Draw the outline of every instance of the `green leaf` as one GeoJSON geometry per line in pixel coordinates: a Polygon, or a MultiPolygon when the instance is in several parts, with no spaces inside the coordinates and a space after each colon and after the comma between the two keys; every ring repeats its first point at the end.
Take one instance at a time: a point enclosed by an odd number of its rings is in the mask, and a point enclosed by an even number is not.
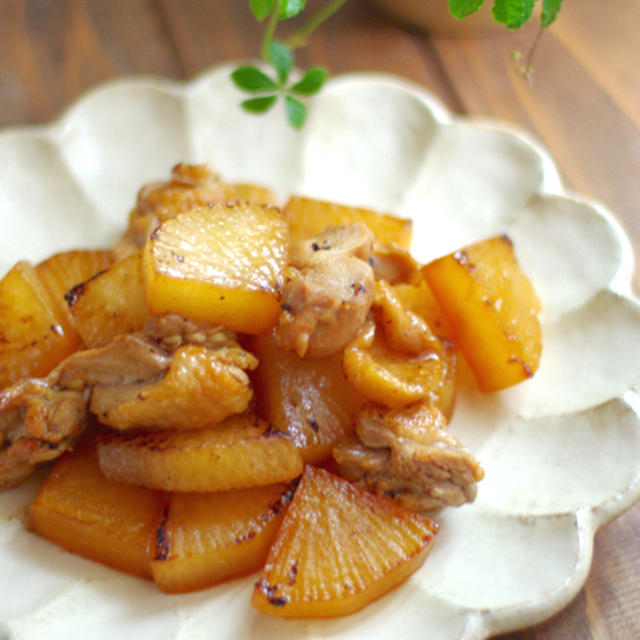
{"type": "Polygon", "coordinates": [[[290,18],[300,13],[305,7],[307,0],[279,0],[278,13],[278,17],[282,20],[290,18]]]}
{"type": "Polygon", "coordinates": [[[271,108],[278,98],[275,95],[253,98],[244,101],[240,104],[245,110],[254,114],[260,114],[265,112],[271,108]]]}
{"type": "Polygon", "coordinates": [[[314,67],[305,73],[302,79],[294,85],[290,87],[290,91],[304,95],[310,95],[314,94],[321,89],[327,79],[328,73],[326,69],[319,67],[314,67]]]}
{"type": "Polygon", "coordinates": [[[457,19],[463,19],[480,9],[484,2],[484,0],[448,0],[449,10],[452,16],[457,19]]]}
{"type": "Polygon", "coordinates": [[[278,86],[271,78],[254,66],[245,66],[237,69],[232,72],[231,77],[234,83],[241,89],[248,92],[260,92],[277,90],[278,86]]]}
{"type": "Polygon", "coordinates": [[[307,107],[295,98],[287,95],[285,98],[285,109],[287,118],[290,124],[297,130],[301,129],[307,116],[307,107]]]}
{"type": "Polygon", "coordinates": [[[268,46],[268,60],[275,69],[278,75],[280,82],[284,84],[286,81],[292,68],[294,58],[292,49],[287,45],[279,41],[271,41],[268,46]]]}
{"type": "Polygon", "coordinates": [[[560,9],[562,4],[562,0],[543,0],[541,18],[541,24],[542,28],[546,28],[550,26],[555,20],[560,9]]]}
{"type": "Polygon", "coordinates": [[[496,22],[503,24],[510,29],[517,29],[524,25],[531,17],[535,0],[494,0],[493,11],[493,16],[496,22]]]}
{"type": "Polygon", "coordinates": [[[257,20],[261,21],[274,11],[276,0],[250,0],[250,6],[252,11],[254,15],[257,20]]]}

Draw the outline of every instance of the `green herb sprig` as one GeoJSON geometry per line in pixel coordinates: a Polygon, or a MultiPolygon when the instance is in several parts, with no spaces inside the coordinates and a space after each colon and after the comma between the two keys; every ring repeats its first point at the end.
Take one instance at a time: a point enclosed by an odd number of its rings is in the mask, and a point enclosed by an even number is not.
{"type": "Polygon", "coordinates": [[[286,20],[300,14],[306,6],[308,0],[250,0],[250,7],[256,19],[260,21],[267,20],[261,48],[262,60],[270,66],[272,71],[271,76],[253,65],[240,67],[234,70],[230,77],[241,90],[256,95],[241,102],[241,106],[250,113],[259,114],[267,112],[281,96],[284,100],[285,112],[290,125],[299,130],[303,125],[307,116],[307,108],[302,99],[318,92],[325,83],[328,76],[327,70],[322,67],[314,67],[305,72],[299,81],[290,84],[290,75],[294,65],[294,49],[305,45],[310,35],[323,23],[345,4],[347,0],[330,0],[314,14],[309,19],[297,32],[286,41],[273,39],[278,21],[286,20]]]}
{"type": "MultiPolygon", "coordinates": [[[[296,129],[301,129],[307,116],[307,107],[302,99],[318,92],[326,82],[329,73],[322,67],[314,67],[306,71],[298,82],[290,83],[290,75],[294,65],[295,49],[305,46],[311,34],[345,4],[348,0],[329,0],[308,19],[297,32],[285,41],[275,39],[275,31],[279,22],[299,15],[306,8],[307,0],[249,0],[250,9],[257,20],[266,24],[261,47],[261,58],[270,68],[270,74],[253,65],[239,67],[232,72],[231,77],[236,86],[253,96],[241,102],[242,109],[254,114],[266,113],[282,96],[284,103],[286,116],[290,124],[296,129]]],[[[542,2],[539,32],[523,64],[520,52],[513,53],[519,73],[527,77],[531,76],[531,62],[542,33],[554,22],[561,8],[562,0],[493,0],[492,12],[494,20],[508,29],[518,29],[531,20],[536,1],[542,2]]],[[[486,0],[448,0],[449,11],[454,18],[463,19],[479,10],[486,0]]]]}
{"type": "MultiPolygon", "coordinates": [[[[492,13],[494,20],[510,29],[516,29],[521,27],[531,19],[536,0],[494,0],[492,13]]],[[[448,0],[449,9],[452,16],[458,19],[464,19],[481,8],[485,0],[448,0]]],[[[541,28],[546,28],[554,22],[561,7],[563,0],[542,0],[541,28]]]]}
{"type": "MultiPolygon", "coordinates": [[[[494,0],[492,10],[493,20],[509,29],[518,29],[525,25],[532,17],[534,6],[538,0],[494,0]]],[[[532,69],[532,60],[543,31],[554,22],[561,8],[563,0],[542,0],[540,23],[538,34],[526,57],[526,61],[522,64],[522,53],[514,52],[513,57],[516,63],[518,72],[525,77],[530,78],[532,69]]],[[[484,5],[484,0],[448,0],[449,10],[454,18],[463,19],[480,9],[484,5]]]]}

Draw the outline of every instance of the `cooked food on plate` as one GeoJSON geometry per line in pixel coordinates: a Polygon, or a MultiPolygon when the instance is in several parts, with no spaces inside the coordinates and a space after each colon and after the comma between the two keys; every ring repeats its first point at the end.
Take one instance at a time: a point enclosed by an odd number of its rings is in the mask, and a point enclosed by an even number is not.
{"type": "Polygon", "coordinates": [[[423,265],[410,256],[411,222],[386,213],[294,195],[280,208],[268,187],[225,182],[205,165],[178,164],[167,181],[142,186],[121,239],[109,249],[62,252],[36,265],[20,261],[0,281],[0,488],[21,483],[41,462],[53,465],[28,513],[31,529],[69,550],[120,570],[155,581],[161,590],[173,593],[205,588],[228,579],[260,570],[251,602],[261,612],[282,617],[338,616],[358,610],[399,584],[422,565],[438,534],[437,510],[473,502],[485,471],[474,455],[448,428],[454,416],[458,366],[466,360],[482,392],[494,392],[533,377],[541,355],[540,303],[506,236],[487,238],[423,265]]]}

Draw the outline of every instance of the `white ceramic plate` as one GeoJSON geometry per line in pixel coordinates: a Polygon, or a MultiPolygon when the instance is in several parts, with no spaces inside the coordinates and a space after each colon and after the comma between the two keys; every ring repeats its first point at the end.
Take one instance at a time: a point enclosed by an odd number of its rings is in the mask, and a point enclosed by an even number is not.
{"type": "Polygon", "coordinates": [[[425,565],[401,587],[356,615],[329,621],[284,622],[259,615],[248,604],[254,578],[235,581],[193,595],[167,597],[151,585],[71,555],[25,531],[21,515],[37,487],[37,480],[0,495],[0,630],[12,639],[129,637],[162,639],[381,638],[475,639],[538,622],[563,607],[581,587],[589,570],[595,529],[630,506],[640,495],[640,404],[633,388],[640,380],[640,305],[630,296],[632,257],[628,241],[611,215],[597,205],[565,192],[551,158],[525,135],[501,124],[454,118],[426,91],[387,76],[355,75],[334,79],[313,103],[303,133],[292,132],[279,109],[260,119],[244,114],[236,106],[242,97],[229,82],[229,67],[218,67],[186,85],[145,78],[119,80],[89,93],[52,125],[0,133],[0,276],[18,258],[38,260],[65,248],[109,245],[123,229],[139,185],[166,175],[177,160],[208,162],[230,180],[256,181],[274,186],[283,200],[291,191],[389,211],[415,219],[414,253],[423,261],[500,231],[513,237],[520,260],[544,300],[544,352],[538,375],[516,388],[492,395],[478,394],[470,378],[461,393],[451,428],[479,457],[487,473],[475,504],[440,513],[441,534],[425,565]]]}

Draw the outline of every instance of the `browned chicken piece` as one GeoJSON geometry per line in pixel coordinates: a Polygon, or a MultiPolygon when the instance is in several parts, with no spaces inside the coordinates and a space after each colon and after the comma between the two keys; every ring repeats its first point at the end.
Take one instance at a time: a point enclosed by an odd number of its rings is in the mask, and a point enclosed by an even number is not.
{"type": "Polygon", "coordinates": [[[97,415],[99,421],[113,428],[124,429],[143,427],[166,429],[193,429],[210,427],[232,415],[246,410],[252,398],[252,392],[249,379],[245,369],[255,369],[259,363],[255,357],[239,347],[213,350],[194,345],[184,345],[174,352],[169,368],[163,377],[154,380],[112,385],[96,385],[91,393],[90,410],[97,415]]]}
{"type": "Polygon", "coordinates": [[[283,272],[285,281],[281,294],[281,310],[276,331],[276,339],[279,346],[286,350],[294,350],[298,356],[313,359],[327,358],[338,352],[353,339],[364,322],[371,307],[375,290],[375,283],[371,267],[368,263],[372,244],[372,234],[363,223],[354,223],[340,227],[331,227],[314,238],[294,244],[290,250],[292,265],[283,272]]]}
{"type": "Polygon", "coordinates": [[[86,427],[87,417],[86,401],[82,393],[77,391],[54,389],[44,380],[26,379],[0,391],[0,489],[5,489],[22,481],[31,473],[37,463],[55,458],[71,446],[77,437],[86,427]]]}
{"type": "Polygon", "coordinates": [[[376,280],[384,280],[392,285],[402,283],[409,283],[415,280],[419,275],[419,265],[407,250],[401,248],[395,245],[375,245],[370,261],[371,262],[376,280]]]}
{"type": "Polygon", "coordinates": [[[113,249],[114,257],[118,260],[134,253],[142,247],[151,232],[164,221],[197,206],[204,206],[226,200],[225,185],[215,173],[206,165],[189,165],[181,163],[172,168],[171,179],[167,181],[150,183],[142,187],[138,193],[136,207],[131,211],[129,228],[113,249]]]}
{"type": "Polygon", "coordinates": [[[421,402],[399,410],[388,409],[371,403],[364,406],[356,420],[357,438],[347,439],[335,448],[333,454],[345,477],[374,492],[392,499],[408,509],[420,511],[447,506],[457,506],[475,499],[477,492],[477,484],[484,476],[484,472],[472,455],[454,436],[446,432],[446,420],[438,409],[421,402]]]}
{"type": "Polygon", "coordinates": [[[428,349],[439,350],[440,342],[434,335],[426,322],[416,314],[407,309],[399,299],[390,285],[385,280],[376,281],[376,294],[373,303],[378,322],[378,326],[382,327],[386,342],[390,348],[396,351],[412,354],[418,354],[428,349]]]}
{"type": "Polygon", "coordinates": [[[323,261],[314,267],[300,270],[290,267],[285,270],[285,281],[281,301],[282,311],[279,317],[276,335],[278,345],[285,350],[294,350],[298,356],[313,359],[327,358],[339,351],[352,340],[368,314],[373,297],[374,283],[370,267],[355,257],[337,255],[334,261],[323,261]]]}
{"type": "Polygon", "coordinates": [[[89,408],[103,424],[120,429],[140,427],[165,428],[200,428],[214,424],[234,413],[240,413],[246,409],[253,395],[245,369],[255,369],[258,363],[254,356],[241,348],[230,331],[191,322],[177,316],[149,320],[144,333],[119,336],[105,347],[83,351],[72,355],[59,368],[59,384],[72,388],[92,387],[89,408]]]}

